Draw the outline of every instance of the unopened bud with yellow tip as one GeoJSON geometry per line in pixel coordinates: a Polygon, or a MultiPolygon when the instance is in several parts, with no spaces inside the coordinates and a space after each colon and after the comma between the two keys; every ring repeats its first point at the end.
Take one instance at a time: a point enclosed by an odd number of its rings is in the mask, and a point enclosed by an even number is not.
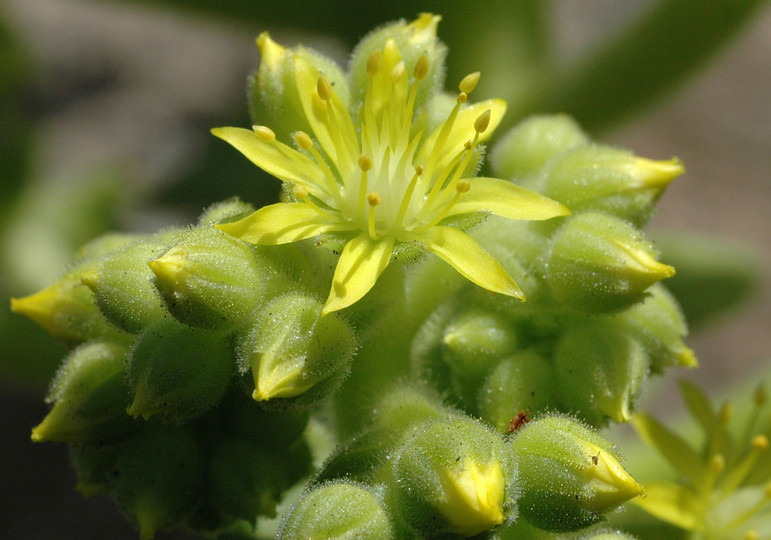
{"type": "Polygon", "coordinates": [[[518,506],[521,516],[538,527],[549,531],[562,532],[578,530],[603,520],[603,515],[614,510],[626,501],[643,493],[643,488],[621,467],[620,458],[613,445],[595,431],[568,417],[548,416],[533,421],[518,431],[512,443],[512,449],[519,465],[519,484],[521,491],[518,506]]]}

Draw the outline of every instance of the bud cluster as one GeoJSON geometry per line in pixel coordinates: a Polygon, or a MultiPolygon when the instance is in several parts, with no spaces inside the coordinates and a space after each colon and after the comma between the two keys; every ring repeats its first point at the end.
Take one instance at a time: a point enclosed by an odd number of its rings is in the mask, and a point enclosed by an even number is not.
{"type": "MultiPolygon", "coordinates": [[[[181,525],[206,534],[256,528],[274,516],[284,493],[294,487],[277,531],[277,538],[493,538],[517,530],[579,531],[595,524],[641,490],[622,467],[617,449],[595,431],[599,425],[629,420],[648,375],[670,366],[694,366],[695,358],[683,342],[687,327],[675,301],[658,282],[673,273],[641,231],[665,187],[683,169],[678,161],[656,162],[592,143],[567,116],[531,118],[504,137],[491,155],[496,178],[476,176],[485,143],[506,110],[502,100],[466,103],[480,76],[475,72],[462,80],[454,97],[441,91],[446,49],[436,38],[437,16],[422,14],[415,22],[391,24],[367,36],[354,52],[348,73],[320,54],[301,47],[286,50],[264,34],[257,39],[263,61],[248,90],[255,129],[221,128],[214,132],[285,184],[284,201],[256,211],[236,199],[206,209],[196,226],[137,236],[108,235],[86,246],[76,264],[53,286],[11,304],[72,348],[50,390],[51,411],[32,433],[33,440],[69,443],[82,493],[110,493],[149,539],[157,530],[181,525]],[[311,454],[321,463],[322,433],[341,443],[315,471],[311,454]],[[298,482],[311,478],[301,493],[298,482]]],[[[625,537],[621,532],[595,533],[595,537],[625,537]]]]}

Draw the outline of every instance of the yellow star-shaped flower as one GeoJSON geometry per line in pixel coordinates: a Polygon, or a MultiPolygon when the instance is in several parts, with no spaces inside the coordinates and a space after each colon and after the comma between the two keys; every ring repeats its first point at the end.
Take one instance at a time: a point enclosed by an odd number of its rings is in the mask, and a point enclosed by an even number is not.
{"type": "MultiPolygon", "coordinates": [[[[342,309],[360,300],[373,286],[390,261],[396,244],[417,242],[447,262],[469,280],[490,291],[524,299],[522,291],[498,262],[462,230],[442,223],[449,218],[480,212],[516,219],[540,220],[568,214],[568,210],[557,202],[498,178],[466,177],[478,160],[477,144],[486,140],[500,121],[507,107],[502,100],[492,99],[466,106],[467,97],[479,80],[478,72],[463,78],[455,105],[443,123],[430,134],[414,129],[415,105],[418,88],[429,72],[429,54],[423,54],[409,71],[395,41],[390,39],[372,53],[366,65],[368,77],[363,103],[355,112],[361,123],[358,130],[349,111],[323,73],[302,56],[291,53],[296,87],[303,112],[314,136],[298,130],[293,135],[296,148],[280,142],[268,126],[256,126],[251,130],[232,127],[213,129],[213,133],[238,149],[256,165],[289,185],[294,200],[266,206],[241,221],[218,226],[225,232],[258,245],[276,245],[294,242],[332,232],[351,235],[340,256],[323,314],[342,309]]],[[[259,41],[265,53],[288,52],[263,35],[259,41]]]]}

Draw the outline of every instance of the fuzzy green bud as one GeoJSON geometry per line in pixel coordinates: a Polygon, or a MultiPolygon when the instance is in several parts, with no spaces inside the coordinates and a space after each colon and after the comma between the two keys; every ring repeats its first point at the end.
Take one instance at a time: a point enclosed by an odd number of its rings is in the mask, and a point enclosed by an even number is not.
{"type": "Polygon", "coordinates": [[[351,77],[359,93],[358,98],[363,100],[368,78],[382,72],[383,76],[391,76],[382,66],[388,62],[387,58],[393,50],[397,49],[404,63],[406,76],[412,75],[412,78],[420,80],[414,108],[418,111],[437,90],[441,90],[444,72],[444,62],[447,51],[446,46],[437,39],[437,29],[441,16],[423,12],[413,21],[408,23],[402,20],[386,25],[370,33],[362,39],[355,49],[350,62],[351,77]]]}
{"type": "Polygon", "coordinates": [[[656,161],[635,156],[631,152],[604,146],[592,145],[578,148],[561,156],[553,161],[545,172],[543,194],[566,205],[575,213],[591,211],[608,213],[633,222],[639,226],[645,223],[650,215],[656,202],[671,181],[685,172],[682,163],[676,158],[666,161],[656,161]]]}
{"type": "Polygon", "coordinates": [[[554,370],[556,374],[556,388],[563,406],[595,425],[606,423],[608,418],[615,422],[629,422],[647,374],[648,366],[648,357],[642,345],[632,333],[608,320],[598,320],[580,324],[567,330],[559,340],[554,355],[554,370]]]}
{"type": "Polygon", "coordinates": [[[685,345],[684,339],[688,332],[686,321],[676,300],[662,284],[656,284],[648,290],[649,296],[642,302],[631,307],[615,316],[619,323],[629,328],[644,346],[650,358],[650,367],[653,372],[661,372],[665,367],[674,366],[693,368],[698,367],[698,362],[692,349],[685,345]]]}
{"type": "Polygon", "coordinates": [[[386,508],[379,492],[365,485],[339,481],[318,486],[305,493],[284,518],[276,537],[280,539],[330,538],[372,540],[388,540],[396,537],[386,508]]]}
{"type": "Polygon", "coordinates": [[[227,223],[237,221],[247,216],[255,211],[254,206],[237,198],[232,198],[227,200],[215,203],[205,209],[198,219],[198,224],[202,226],[209,226],[218,223],[227,223]]]}
{"type": "Polygon", "coordinates": [[[166,317],[148,327],[140,336],[130,355],[128,367],[128,379],[134,392],[134,398],[127,412],[134,417],[141,415],[146,419],[157,414],[162,420],[178,423],[191,420],[206,412],[219,402],[224,395],[235,368],[235,358],[227,336],[219,333],[212,333],[188,327],[166,317]]]}
{"type": "Polygon", "coordinates": [[[479,422],[464,417],[457,417],[444,420],[430,421],[419,426],[406,437],[393,458],[392,477],[386,484],[393,492],[396,502],[393,510],[400,518],[404,527],[426,537],[434,537],[444,534],[471,536],[490,530],[503,523],[513,508],[513,482],[516,475],[516,467],[507,451],[502,438],[479,422]]]}
{"type": "Polygon", "coordinates": [[[52,285],[34,294],[21,298],[11,298],[10,307],[13,312],[26,316],[52,335],[70,344],[75,344],[92,339],[105,338],[119,340],[123,339],[121,331],[110,324],[97,307],[92,291],[82,283],[80,277],[82,272],[94,266],[89,264],[83,264],[70,271],[52,285]]]}
{"type": "Polygon", "coordinates": [[[153,282],[154,277],[147,263],[161,255],[168,247],[169,234],[157,235],[130,244],[110,254],[99,264],[81,273],[81,280],[94,294],[98,307],[112,324],[131,333],[138,333],[152,322],[164,316],[165,310],[153,282]]]}
{"type": "Polygon", "coordinates": [[[555,404],[554,388],[554,373],[551,363],[535,351],[527,350],[504,358],[487,376],[478,393],[478,406],[481,418],[493,425],[501,434],[512,430],[511,421],[521,411],[528,415],[553,408],[555,404]]]}
{"type": "Polygon", "coordinates": [[[42,423],[32,430],[32,441],[102,442],[122,436],[134,429],[135,425],[124,411],[132,397],[124,381],[125,363],[128,350],[125,346],[107,342],[91,342],[76,349],[69,355],[53,382],[48,398],[54,405],[42,423]]]}
{"type": "Polygon", "coordinates": [[[557,115],[541,115],[528,118],[521,122],[500,139],[491,153],[491,163],[496,177],[515,179],[524,178],[537,172],[553,157],[567,150],[589,144],[589,139],[583,132],[573,118],[563,114],[557,115]]]}
{"type": "Polygon", "coordinates": [[[568,417],[549,416],[531,422],[522,428],[512,442],[512,448],[519,465],[519,484],[521,492],[518,504],[520,515],[538,527],[546,530],[560,532],[575,531],[601,521],[603,515],[615,509],[628,500],[643,493],[643,488],[621,467],[620,458],[612,444],[593,430],[568,417]]]}
{"type": "Polygon", "coordinates": [[[261,402],[278,401],[272,404],[281,407],[304,407],[316,402],[337,388],[347,374],[350,367],[355,346],[354,334],[348,324],[337,314],[321,315],[322,304],[315,298],[298,293],[290,293],[273,300],[260,310],[249,333],[242,341],[240,348],[242,371],[251,370],[255,388],[253,394],[254,399],[261,402]]]}
{"type": "Polygon", "coordinates": [[[191,428],[183,426],[154,425],[149,426],[123,448],[120,456],[111,473],[116,482],[114,493],[122,509],[138,523],[141,540],[150,540],[158,530],[177,525],[194,509],[199,498],[204,468],[200,447],[191,428]]]}
{"type": "Polygon", "coordinates": [[[195,229],[186,234],[182,241],[148,264],[156,278],[159,290],[166,306],[175,318],[186,324],[209,329],[228,329],[244,325],[261,297],[261,280],[271,273],[264,263],[260,261],[255,247],[221,231],[212,226],[195,229]]]}
{"type": "Polygon", "coordinates": [[[618,530],[606,530],[604,529],[600,531],[594,531],[585,536],[581,536],[578,540],[636,540],[636,537],[618,530]]]}
{"type": "Polygon", "coordinates": [[[642,300],[648,288],[655,283],[674,274],[674,268],[656,261],[658,254],[651,243],[645,239],[640,231],[628,223],[612,216],[596,213],[584,213],[569,218],[563,227],[555,234],[548,259],[547,280],[554,296],[558,301],[575,310],[589,312],[618,310],[642,300]]]}

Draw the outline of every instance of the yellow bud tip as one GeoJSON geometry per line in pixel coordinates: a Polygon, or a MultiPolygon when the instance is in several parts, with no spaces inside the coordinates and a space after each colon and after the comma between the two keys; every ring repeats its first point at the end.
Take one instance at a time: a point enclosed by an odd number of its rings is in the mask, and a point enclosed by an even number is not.
{"type": "Polygon", "coordinates": [[[268,127],[264,126],[255,125],[252,129],[259,138],[265,142],[269,143],[274,141],[276,137],[275,133],[268,127]]]}
{"type": "Polygon", "coordinates": [[[632,275],[643,276],[652,283],[675,275],[675,271],[674,267],[658,262],[648,251],[637,246],[614,240],[614,244],[620,249],[617,253],[623,261],[626,267],[626,271],[632,275]]]}
{"type": "Polygon", "coordinates": [[[457,101],[458,104],[461,104],[466,102],[468,98],[467,93],[461,92],[458,96],[456,101],[457,101]]]}
{"type": "Polygon", "coordinates": [[[605,513],[619,506],[628,500],[644,493],[644,488],[636,482],[632,476],[625,470],[614,456],[596,445],[587,441],[583,445],[583,452],[586,457],[586,466],[582,471],[586,486],[594,492],[594,496],[585,502],[587,509],[599,513],[605,513]]]}
{"type": "Polygon", "coordinates": [[[304,199],[308,197],[308,189],[303,186],[298,185],[294,187],[292,191],[295,197],[299,199],[304,199]]]}
{"type": "Polygon", "coordinates": [[[294,140],[300,149],[308,151],[313,146],[313,142],[309,135],[302,131],[296,131],[293,135],[294,140]]]}
{"type": "Polygon", "coordinates": [[[394,66],[391,72],[391,80],[395,83],[402,79],[406,71],[406,68],[403,60],[394,66]]]}
{"type": "Polygon", "coordinates": [[[100,275],[98,271],[92,269],[82,272],[80,275],[81,282],[94,292],[96,292],[100,275]]]}
{"type": "Polygon", "coordinates": [[[260,54],[261,67],[263,65],[272,70],[277,70],[285,56],[286,49],[272,40],[267,32],[263,32],[257,37],[256,41],[260,54]]]}
{"type": "Polygon", "coordinates": [[[769,440],[765,435],[761,434],[754,437],[751,442],[753,449],[761,451],[767,449],[769,445],[769,440]]]}
{"type": "Polygon", "coordinates": [[[712,475],[716,476],[721,474],[725,469],[725,465],[726,465],[724,456],[721,454],[714,454],[710,460],[709,465],[709,469],[712,475]]]}
{"type": "Polygon", "coordinates": [[[464,77],[459,84],[459,88],[462,93],[468,94],[472,92],[476,87],[479,81],[481,74],[480,72],[474,72],[464,77]]]}
{"type": "Polygon", "coordinates": [[[369,57],[366,64],[366,70],[369,75],[375,75],[379,71],[382,60],[382,52],[380,49],[376,49],[369,57]]]}
{"type": "Polygon", "coordinates": [[[161,257],[147,263],[153,273],[164,286],[173,287],[180,282],[185,270],[186,262],[186,252],[176,249],[172,249],[161,257]]]}
{"type": "Polygon", "coordinates": [[[684,346],[684,349],[678,356],[679,365],[683,367],[690,368],[697,368],[699,365],[698,360],[696,356],[694,351],[690,348],[684,346]]]}
{"type": "Polygon", "coordinates": [[[158,407],[151,403],[143,391],[144,381],[140,381],[135,391],[133,401],[126,409],[126,413],[134,418],[136,418],[141,415],[144,420],[148,420],[151,416],[160,411],[158,407]]]}
{"type": "Polygon", "coordinates": [[[418,18],[410,23],[409,22],[408,28],[414,33],[410,38],[410,43],[425,42],[434,42],[436,38],[438,24],[441,19],[441,16],[430,13],[420,13],[418,18]]]}
{"type": "Polygon", "coordinates": [[[475,121],[474,128],[477,133],[483,133],[488,127],[490,123],[491,117],[491,111],[492,110],[488,109],[480,115],[475,121]]]}
{"type": "Polygon", "coordinates": [[[429,59],[428,54],[424,52],[419,58],[415,65],[413,72],[413,76],[416,81],[424,79],[427,75],[429,70],[429,59]]]}
{"type": "Polygon", "coordinates": [[[370,170],[373,166],[372,160],[369,156],[365,155],[361,155],[358,159],[358,165],[362,171],[366,171],[370,170]]]}
{"type": "Polygon", "coordinates": [[[470,457],[465,457],[458,470],[447,469],[440,471],[440,479],[445,495],[444,500],[436,502],[436,509],[446,518],[450,525],[450,532],[466,536],[474,536],[504,522],[503,505],[505,481],[500,464],[496,461],[488,463],[477,463],[470,457]]]}
{"type": "Polygon", "coordinates": [[[640,181],[647,187],[665,187],[673,180],[685,172],[685,168],[680,160],[676,158],[666,161],[658,161],[640,157],[635,157],[632,163],[629,167],[629,173],[640,181]]]}
{"type": "Polygon", "coordinates": [[[34,294],[21,298],[10,298],[10,308],[12,312],[26,316],[34,321],[38,322],[42,318],[49,318],[56,312],[56,305],[57,295],[55,287],[51,286],[34,294]]]}
{"type": "Polygon", "coordinates": [[[470,182],[466,179],[462,179],[457,182],[456,187],[456,191],[459,193],[464,193],[468,192],[471,186],[470,182]]]}
{"type": "Polygon", "coordinates": [[[374,207],[380,204],[381,201],[379,196],[376,192],[372,192],[368,194],[367,194],[366,198],[370,206],[374,207]]]}
{"type": "Polygon", "coordinates": [[[331,86],[329,82],[323,73],[320,73],[317,84],[317,92],[320,98],[324,101],[328,101],[332,99],[333,93],[331,86]]]}

